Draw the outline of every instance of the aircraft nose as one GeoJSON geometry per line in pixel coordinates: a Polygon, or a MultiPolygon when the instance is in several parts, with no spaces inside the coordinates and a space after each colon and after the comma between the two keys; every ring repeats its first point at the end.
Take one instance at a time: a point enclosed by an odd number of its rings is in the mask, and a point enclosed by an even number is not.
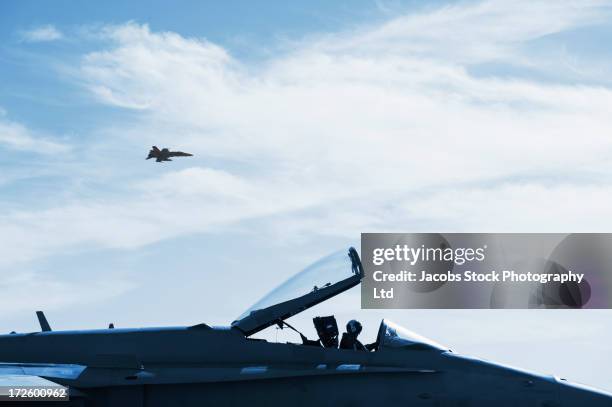
{"type": "Polygon", "coordinates": [[[559,380],[560,388],[560,396],[561,406],[566,407],[580,407],[584,406],[595,407],[612,407],[612,394],[575,383],[567,382],[563,380],[559,380]]]}

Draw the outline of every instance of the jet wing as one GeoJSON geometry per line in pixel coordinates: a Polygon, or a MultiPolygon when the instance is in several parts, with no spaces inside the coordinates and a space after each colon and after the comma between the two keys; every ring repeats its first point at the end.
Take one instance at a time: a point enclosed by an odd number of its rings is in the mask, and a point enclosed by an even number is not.
{"type": "Polygon", "coordinates": [[[335,366],[318,364],[287,367],[281,367],[256,365],[234,366],[217,366],[177,365],[154,366],[146,367],[142,370],[130,372],[126,370],[116,369],[89,368],[75,384],[80,389],[85,391],[89,388],[125,385],[141,385],[187,383],[209,383],[280,379],[292,377],[321,376],[338,376],[382,373],[380,374],[397,373],[408,375],[424,375],[439,374],[437,370],[406,368],[386,366],[365,366],[354,364],[343,364],[335,366]]]}
{"type": "Polygon", "coordinates": [[[56,379],[60,381],[65,380],[72,380],[78,378],[81,373],[86,369],[86,366],[71,364],[52,364],[18,363],[0,363],[0,381],[4,380],[8,377],[22,377],[20,378],[34,377],[45,378],[52,381],[56,379]]]}
{"type": "Polygon", "coordinates": [[[0,376],[0,387],[61,387],[61,385],[49,380],[43,378],[38,376],[20,375],[7,375],[5,376],[0,376]]]}
{"type": "Polygon", "coordinates": [[[68,388],[70,396],[86,394],[87,389],[114,386],[157,384],[188,383],[220,382],[227,381],[249,381],[259,379],[277,379],[291,377],[296,377],[330,375],[329,376],[382,373],[397,373],[413,375],[426,375],[439,373],[437,370],[356,364],[314,364],[289,366],[244,365],[223,366],[188,364],[190,365],[153,365],[136,369],[117,367],[87,367],[82,365],[64,364],[12,364],[1,363],[0,368],[0,390],[4,387],[61,388],[68,388]]]}
{"type": "Polygon", "coordinates": [[[47,396],[36,396],[36,401],[58,401],[67,400],[68,397],[80,395],[79,391],[75,389],[69,389],[67,383],[78,379],[79,375],[85,370],[85,366],[66,364],[46,364],[14,363],[0,363],[0,400],[20,401],[26,401],[25,395],[19,396],[15,395],[14,391],[50,391],[47,396]],[[20,397],[18,400],[14,397],[20,397]]]}
{"type": "Polygon", "coordinates": [[[157,157],[160,155],[160,150],[155,146],[153,146],[151,150],[150,150],[148,155],[146,159],[148,160],[149,159],[157,157]]]}

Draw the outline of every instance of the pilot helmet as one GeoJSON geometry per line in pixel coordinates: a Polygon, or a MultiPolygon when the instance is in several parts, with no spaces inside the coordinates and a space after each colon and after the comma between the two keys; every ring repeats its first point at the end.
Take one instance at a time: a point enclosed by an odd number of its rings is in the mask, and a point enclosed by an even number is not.
{"type": "Polygon", "coordinates": [[[350,320],[347,324],[346,328],[348,333],[357,336],[362,330],[362,325],[356,320],[350,320]]]}

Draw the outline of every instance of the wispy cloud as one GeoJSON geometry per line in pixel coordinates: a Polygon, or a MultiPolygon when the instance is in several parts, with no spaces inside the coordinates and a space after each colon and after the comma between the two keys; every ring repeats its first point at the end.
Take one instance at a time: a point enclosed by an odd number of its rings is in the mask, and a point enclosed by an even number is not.
{"type": "Polygon", "coordinates": [[[117,296],[131,289],[132,285],[125,281],[92,278],[85,282],[55,280],[52,276],[36,273],[22,272],[18,274],[4,275],[0,284],[0,289],[4,290],[6,294],[2,301],[2,306],[0,310],[0,318],[7,318],[13,313],[23,311],[31,312],[33,308],[51,310],[76,304],[81,305],[100,301],[117,296]],[[41,295],[41,293],[53,293],[53,295],[41,295]]]}
{"type": "Polygon", "coordinates": [[[64,38],[62,32],[58,30],[55,26],[51,25],[44,25],[29,30],[21,31],[20,34],[22,40],[26,42],[47,42],[59,40],[64,38]]]}
{"type": "Polygon", "coordinates": [[[11,150],[26,151],[42,154],[53,154],[66,152],[70,149],[69,146],[49,139],[48,137],[36,134],[22,124],[8,120],[5,111],[0,110],[0,139],[0,149],[4,147],[11,150]]]}
{"type": "Polygon", "coordinates": [[[514,63],[530,63],[521,47],[529,41],[562,32],[608,21],[612,14],[612,8],[609,3],[601,0],[593,0],[577,3],[570,0],[564,0],[553,3],[541,0],[508,2],[501,0],[484,1],[443,6],[425,13],[411,13],[394,19],[377,27],[360,30],[348,34],[342,33],[323,37],[321,42],[315,42],[317,46],[328,49],[372,54],[414,56],[442,60],[446,63],[459,65],[498,60],[514,63]]]}
{"type": "MultiPolygon", "coordinates": [[[[18,123],[9,120],[7,111],[0,105],[0,153],[4,150],[9,151],[36,151],[40,149],[40,154],[48,154],[68,151],[68,146],[43,139],[42,140],[36,136],[26,127],[18,123]]],[[[23,168],[17,168],[6,164],[6,160],[4,160],[4,165],[0,174],[0,187],[10,184],[17,181],[40,175],[40,172],[33,174],[33,171],[24,171],[23,168]]]]}
{"type": "Polygon", "coordinates": [[[609,174],[612,149],[609,114],[612,92],[604,86],[544,82],[533,79],[478,77],[470,74],[469,65],[494,60],[511,66],[515,61],[537,65],[541,61],[522,46],[535,39],[600,22],[609,10],[602,2],[484,2],[450,7],[399,17],[381,25],[348,32],[322,35],[296,43],[293,48],[254,65],[234,59],[228,51],[208,41],[167,32],[152,32],[148,26],[131,23],[106,27],[98,33],[105,42],[104,48],[84,55],[78,78],[102,103],[134,111],[139,120],[111,124],[101,145],[121,143],[129,133],[132,142],[147,145],[161,142],[182,147],[196,154],[189,169],[166,173],[158,182],[125,178],[125,166],[121,180],[134,186],[129,193],[112,197],[103,195],[43,210],[6,212],[0,221],[3,228],[15,231],[13,257],[40,256],[85,242],[104,247],[133,248],[164,239],[258,217],[269,219],[267,227],[274,229],[290,213],[305,214],[289,221],[291,229],[307,234],[328,233],[354,237],[360,230],[423,229],[451,224],[454,230],[478,229],[513,230],[520,224],[533,231],[554,226],[556,217],[576,220],[575,226],[605,228],[612,211],[594,201],[567,201],[548,211],[545,197],[579,196],[588,192],[608,201],[612,194],[593,174],[609,174]],[[582,174],[588,182],[543,183],[532,177],[553,173],[557,179],[582,174]],[[455,208],[450,216],[431,196],[455,208]]]}

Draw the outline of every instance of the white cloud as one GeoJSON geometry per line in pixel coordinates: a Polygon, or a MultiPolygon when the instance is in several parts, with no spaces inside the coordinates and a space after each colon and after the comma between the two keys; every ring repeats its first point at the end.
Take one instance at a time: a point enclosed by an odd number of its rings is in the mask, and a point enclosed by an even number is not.
{"type": "Polygon", "coordinates": [[[20,272],[19,274],[3,275],[0,287],[5,292],[0,310],[0,318],[7,319],[14,313],[25,311],[32,312],[33,308],[38,309],[51,310],[76,304],[82,305],[105,300],[121,294],[132,288],[131,284],[125,281],[117,280],[110,281],[106,279],[90,279],[86,282],[80,283],[73,281],[61,281],[46,275],[35,273],[20,272]]]}
{"type": "Polygon", "coordinates": [[[316,45],[325,49],[383,55],[415,55],[420,57],[442,59],[447,63],[452,62],[458,64],[503,60],[515,63],[530,63],[521,52],[520,46],[528,41],[564,31],[607,21],[612,13],[610,4],[602,0],[591,0],[578,3],[570,0],[557,1],[553,3],[541,0],[508,2],[501,0],[490,0],[478,2],[444,6],[426,13],[410,14],[394,19],[387,23],[373,29],[368,29],[347,35],[342,34],[331,36],[337,41],[330,41],[330,37],[325,37],[316,45]]]}
{"type": "Polygon", "coordinates": [[[67,145],[51,140],[47,137],[35,134],[30,130],[21,124],[9,120],[5,118],[6,114],[5,110],[0,110],[0,148],[4,147],[9,149],[23,151],[30,151],[42,154],[52,154],[66,152],[70,149],[67,145]]]}
{"type": "Polygon", "coordinates": [[[255,186],[248,184],[242,179],[227,172],[208,168],[192,167],[181,171],[166,173],[160,178],[144,181],[138,186],[145,192],[155,196],[166,195],[187,197],[194,196],[208,195],[212,198],[246,198],[251,194],[255,192],[255,186]]]}
{"type": "Polygon", "coordinates": [[[47,42],[59,40],[63,38],[63,34],[56,27],[52,25],[46,25],[38,27],[25,31],[21,31],[21,37],[23,41],[28,42],[47,42]]]}
{"type": "Polygon", "coordinates": [[[575,227],[610,228],[611,209],[599,204],[610,197],[609,186],[596,184],[594,174],[609,174],[612,149],[609,109],[612,92],[603,86],[568,85],[528,80],[474,77],[467,65],[489,60],[535,62],[520,46],[535,38],[602,21],[608,9],[599,3],[489,2],[449,7],[420,14],[401,17],[377,27],[307,39],[290,50],[261,63],[249,65],[232,58],[226,50],[203,39],[186,38],[174,33],[158,33],[135,23],[106,27],[100,34],[109,46],[84,56],[79,77],[102,103],[135,110],[138,122],[113,123],[103,143],[114,144],[128,133],[144,144],[164,142],[195,153],[193,168],[168,173],[157,180],[134,180],[130,196],[103,197],[36,211],[7,211],[0,219],[0,224],[15,234],[6,244],[15,248],[4,261],[35,257],[84,243],[106,247],[132,248],[167,238],[259,217],[268,217],[271,230],[284,222],[302,233],[333,233],[352,237],[364,230],[429,228],[463,230],[495,226],[495,231],[516,230],[517,224],[536,232],[559,224],[552,215],[575,220],[575,227]],[[580,175],[591,183],[543,184],[534,177],[551,176],[558,178],[580,175]],[[598,196],[601,201],[564,198],[588,193],[598,196]],[[554,196],[560,203],[550,210],[546,195],[554,196]],[[210,160],[229,165],[223,170],[211,168],[210,160]],[[289,220],[296,211],[307,214],[289,220]]]}

